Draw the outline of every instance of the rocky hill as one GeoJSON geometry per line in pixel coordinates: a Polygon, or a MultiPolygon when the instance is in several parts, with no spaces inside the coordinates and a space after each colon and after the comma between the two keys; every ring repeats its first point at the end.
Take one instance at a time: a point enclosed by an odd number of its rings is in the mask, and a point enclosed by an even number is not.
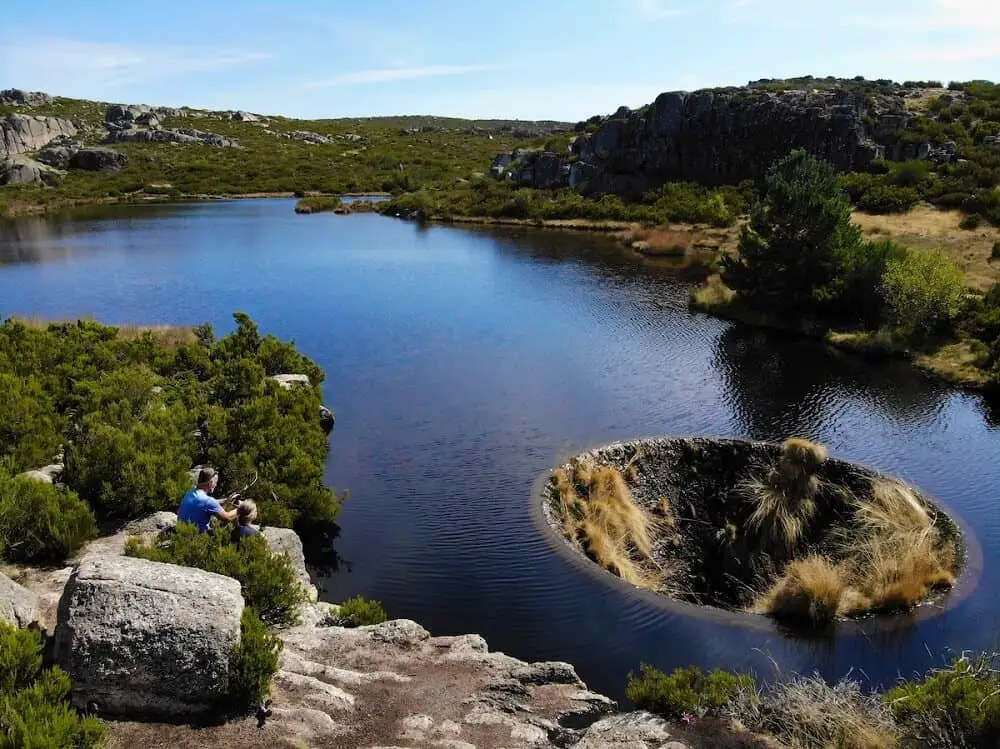
{"type": "Polygon", "coordinates": [[[1000,100],[992,84],[944,89],[936,82],[897,84],[887,81],[850,81],[810,78],[787,81],[757,81],[740,88],[663,93],[651,104],[634,111],[623,106],[610,116],[593,118],[576,126],[580,133],[567,152],[502,153],[493,163],[493,174],[518,184],[541,188],[572,187],[584,193],[614,193],[632,198],[667,181],[690,181],[708,185],[731,184],[761,177],[774,161],[799,147],[824,158],[842,172],[864,171],[875,161],[925,160],[937,165],[960,166],[974,160],[993,168],[1000,165],[1000,100]]]}

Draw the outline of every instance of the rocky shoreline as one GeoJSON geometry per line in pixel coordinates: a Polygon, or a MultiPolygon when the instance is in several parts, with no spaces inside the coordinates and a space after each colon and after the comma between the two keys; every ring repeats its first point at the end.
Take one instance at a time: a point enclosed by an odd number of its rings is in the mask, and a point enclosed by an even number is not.
{"type": "MultiPolygon", "coordinates": [[[[194,699],[208,700],[217,690],[226,650],[238,636],[243,599],[234,580],[200,570],[121,556],[128,537],[151,538],[177,521],[173,513],[158,513],[85,546],[72,565],[56,570],[14,569],[23,585],[0,573],[0,618],[21,627],[34,626],[49,632],[54,661],[66,668],[74,679],[74,704],[108,720],[112,746],[325,746],[354,749],[394,746],[415,749],[500,749],[504,747],[576,747],[580,749],[683,748],[686,744],[671,742],[672,726],[647,712],[617,714],[615,701],[588,690],[571,665],[558,662],[527,663],[490,649],[481,636],[434,637],[414,621],[398,620],[352,629],[327,625],[337,606],[319,602],[302,605],[300,625],[279,631],[284,647],[272,690],[273,703],[264,722],[252,716],[224,723],[190,723],[194,699]],[[184,661],[194,642],[202,642],[196,662],[184,661]]],[[[287,529],[265,529],[265,537],[275,551],[289,551],[300,576],[308,577],[297,536],[287,529]]]]}

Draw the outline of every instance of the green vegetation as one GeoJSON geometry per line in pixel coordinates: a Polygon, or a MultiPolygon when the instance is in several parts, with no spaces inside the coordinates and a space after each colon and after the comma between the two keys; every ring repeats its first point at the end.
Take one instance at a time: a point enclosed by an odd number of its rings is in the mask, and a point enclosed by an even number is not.
{"type": "MultiPolygon", "coordinates": [[[[1000,742],[1000,675],[995,658],[980,655],[959,658],[948,668],[930,673],[923,680],[903,683],[888,692],[885,697],[895,719],[915,739],[919,737],[923,746],[938,747],[996,747],[1000,742]]],[[[915,740],[905,745],[918,745],[915,740]]]]}
{"type": "Polygon", "coordinates": [[[238,545],[231,542],[229,529],[217,528],[208,533],[201,533],[192,524],[179,524],[176,528],[159,536],[151,545],[145,545],[140,538],[128,539],[124,554],[153,561],[199,568],[239,580],[245,601],[265,623],[276,625],[294,625],[298,619],[298,606],[308,599],[297,580],[295,571],[287,554],[273,554],[260,534],[245,537],[238,545]]]}
{"type": "Polygon", "coordinates": [[[342,208],[342,202],[339,197],[333,196],[312,196],[302,198],[296,203],[295,212],[301,214],[307,214],[330,211],[335,211],[342,208]]]}
{"type": "Polygon", "coordinates": [[[95,537],[97,532],[93,514],[88,506],[73,491],[57,488],[44,482],[24,477],[11,477],[0,470],[0,556],[12,562],[45,563],[57,563],[71,557],[85,542],[95,537]]]}
{"type": "Polygon", "coordinates": [[[252,320],[238,312],[235,331],[217,341],[209,325],[194,330],[115,328],[87,321],[38,325],[10,319],[0,324],[0,386],[0,430],[5,438],[0,441],[0,536],[8,537],[6,555],[13,560],[51,561],[72,553],[93,533],[93,517],[130,519],[158,510],[175,509],[190,484],[190,466],[209,462],[221,472],[220,493],[238,490],[258,477],[254,490],[263,523],[298,527],[310,541],[332,535],[341,498],[322,484],[328,441],[318,419],[322,371],[290,344],[260,334],[252,320]],[[5,476],[50,463],[61,445],[65,446],[64,491],[5,476]],[[284,372],[306,373],[312,384],[285,391],[268,376],[284,372]]]}
{"type": "Polygon", "coordinates": [[[278,669],[279,658],[283,643],[280,638],[270,633],[253,608],[248,607],[243,610],[241,617],[241,635],[239,643],[232,650],[230,656],[230,667],[227,688],[231,708],[236,712],[242,712],[257,707],[268,695],[272,678],[278,669]]]}
{"type": "MultiPolygon", "coordinates": [[[[75,200],[173,198],[184,195],[316,192],[328,194],[406,191],[429,185],[444,185],[486,169],[497,152],[520,146],[542,146],[548,136],[534,135],[558,124],[406,117],[306,121],[269,116],[269,127],[221,118],[210,112],[186,109],[184,117],[167,117],[160,123],[167,128],[192,128],[238,139],[240,148],[218,148],[200,144],[122,143],[113,146],[129,156],[129,165],[119,173],[109,174],[71,170],[57,188],[4,187],[2,199],[8,211],[16,211],[20,204],[60,204],[75,200]],[[328,138],[329,142],[311,143],[284,136],[295,131],[309,131],[328,138]],[[426,132],[402,133],[404,128],[426,128],[426,132]]],[[[67,117],[89,129],[83,140],[90,142],[101,137],[107,104],[59,97],[51,105],[34,107],[30,113],[67,117]]],[[[16,109],[0,107],[0,116],[16,109]]]]}
{"type": "Polygon", "coordinates": [[[626,202],[616,195],[607,194],[596,198],[586,198],[571,189],[545,190],[518,187],[484,177],[458,185],[424,189],[399,196],[381,206],[382,213],[415,217],[423,220],[471,217],[541,221],[571,219],[599,221],[631,221],[654,224],[682,221],[723,226],[730,226],[746,208],[749,186],[712,189],[689,183],[669,183],[647,194],[638,202],[626,202]]]}
{"type": "Polygon", "coordinates": [[[759,690],[751,677],[717,670],[707,674],[694,667],[678,669],[668,675],[646,664],[628,677],[627,696],[637,707],[651,711],[671,720],[679,720],[685,713],[695,716],[707,715],[734,720],[757,735],[779,740],[786,746],[807,749],[945,749],[953,747],[994,748],[1000,741],[1000,673],[994,656],[972,655],[956,659],[949,667],[933,671],[920,679],[902,682],[885,693],[865,691],[858,682],[846,678],[830,686],[820,676],[780,678],[759,690]]]}
{"type": "Polygon", "coordinates": [[[104,727],[96,718],[82,717],[70,706],[68,699],[71,685],[68,675],[59,668],[42,669],[42,634],[31,630],[18,630],[0,621],[0,749],[87,749],[103,746],[105,732],[104,727]]]}
{"type": "MultiPolygon", "coordinates": [[[[859,227],[852,223],[848,198],[831,167],[802,151],[795,151],[773,167],[766,180],[765,192],[755,204],[740,237],[738,255],[724,257],[721,277],[692,294],[692,305],[730,317],[760,324],[788,325],[781,320],[795,319],[803,332],[824,333],[827,340],[879,353],[899,351],[913,355],[921,365],[962,383],[1000,385],[1000,331],[991,322],[1000,293],[992,291],[981,299],[969,293],[963,272],[942,252],[926,248],[905,249],[893,243],[864,241],[859,227]]],[[[894,178],[908,184],[922,180],[927,166],[918,163],[893,166],[894,178]]]]}
{"type": "Polygon", "coordinates": [[[717,669],[707,674],[697,667],[679,668],[668,675],[647,664],[641,664],[639,675],[630,672],[625,695],[637,708],[650,711],[669,719],[679,719],[687,713],[696,716],[718,714],[729,702],[738,690],[752,687],[753,680],[751,676],[733,674],[717,669]]]}
{"type": "Polygon", "coordinates": [[[360,595],[349,599],[340,605],[335,615],[329,616],[324,622],[325,626],[355,627],[379,624],[386,621],[388,617],[380,602],[366,599],[360,595]]]}

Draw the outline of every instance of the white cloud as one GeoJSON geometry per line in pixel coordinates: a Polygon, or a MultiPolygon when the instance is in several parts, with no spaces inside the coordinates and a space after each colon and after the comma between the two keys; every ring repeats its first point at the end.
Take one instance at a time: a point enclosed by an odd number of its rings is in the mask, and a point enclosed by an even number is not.
{"type": "Polygon", "coordinates": [[[175,46],[135,45],[94,42],[52,37],[27,36],[11,30],[7,40],[0,39],[0,68],[12,85],[49,91],[64,91],[71,95],[98,95],[132,83],[173,78],[186,74],[241,67],[268,59],[272,56],[266,52],[175,46]]]}
{"type": "Polygon", "coordinates": [[[327,79],[304,82],[297,87],[308,90],[365,84],[373,84],[436,77],[465,75],[498,70],[498,66],[484,65],[432,65],[415,67],[395,67],[357,71],[341,74],[327,79]]]}

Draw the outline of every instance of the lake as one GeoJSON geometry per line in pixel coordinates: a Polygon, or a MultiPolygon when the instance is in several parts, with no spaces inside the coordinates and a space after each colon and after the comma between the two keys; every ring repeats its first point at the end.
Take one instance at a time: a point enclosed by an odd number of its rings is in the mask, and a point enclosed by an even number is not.
{"type": "Polygon", "coordinates": [[[213,323],[219,333],[232,329],[231,312],[248,311],[265,331],[293,340],[326,370],[325,398],[338,414],[326,479],[332,486],[350,489],[334,554],[338,567],[319,578],[323,598],[336,601],[358,593],[382,600],[392,616],[415,619],[436,634],[481,633],[494,648],[528,660],[569,660],[593,688],[621,697],[626,673],[644,660],[666,669],[691,663],[772,673],[773,666],[837,678],[849,672],[877,684],[943,663],[949,650],[996,647],[1000,633],[1000,515],[996,511],[1000,481],[1000,413],[972,395],[945,388],[899,362],[874,364],[818,345],[731,325],[687,310],[689,283],[670,266],[641,261],[599,236],[417,225],[376,215],[294,215],[292,199],[112,208],[77,218],[27,218],[0,224],[0,313],[53,318],[88,316],[110,323],[213,323]],[[544,472],[576,452],[608,441],[655,435],[714,435],[774,439],[798,434],[825,443],[833,454],[900,475],[942,502],[973,530],[984,560],[980,585],[937,616],[866,622],[834,639],[807,640],[783,634],[763,620],[749,627],[704,618],[683,606],[636,595],[562,554],[531,508],[531,487],[544,472]]]}

